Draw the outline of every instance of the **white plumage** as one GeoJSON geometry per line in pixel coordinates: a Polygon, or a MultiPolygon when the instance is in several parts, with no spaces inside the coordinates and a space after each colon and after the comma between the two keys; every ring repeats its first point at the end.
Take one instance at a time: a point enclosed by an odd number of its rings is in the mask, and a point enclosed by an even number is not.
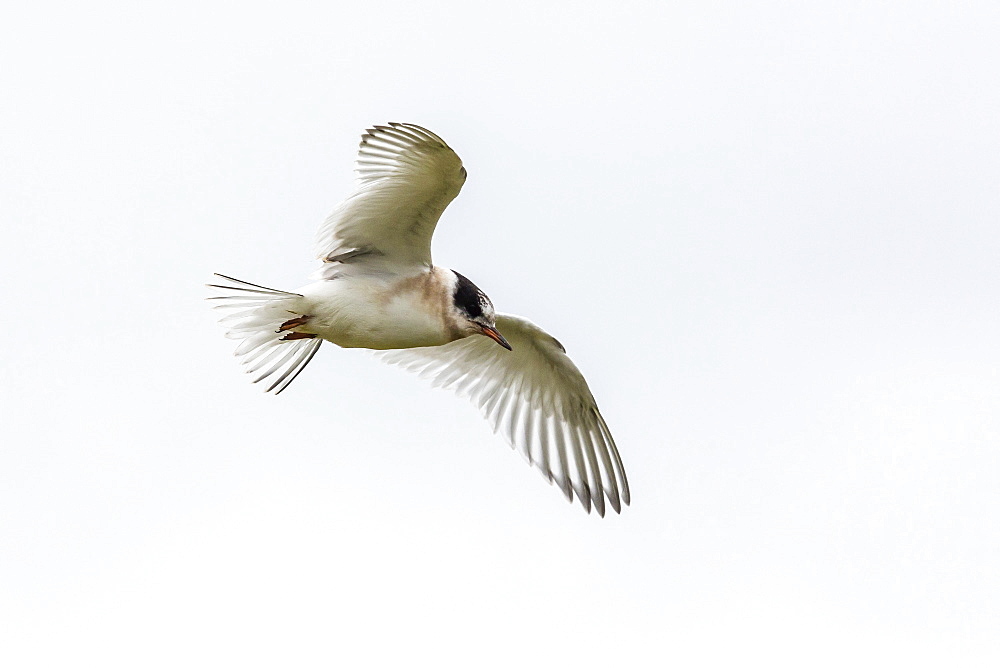
{"type": "Polygon", "coordinates": [[[228,336],[241,341],[236,353],[249,372],[270,383],[266,390],[280,392],[306,367],[324,339],[343,347],[375,348],[384,361],[407,368],[474,401],[492,426],[571,500],[575,495],[589,513],[592,506],[603,517],[606,501],[617,512],[630,501],[628,482],[614,441],[584,378],[558,341],[530,321],[513,315],[496,314],[488,297],[463,275],[433,265],[429,245],[441,213],[460,191],[467,174],[458,156],[436,134],[413,124],[392,123],[369,129],[362,139],[357,162],[358,188],[323,222],[317,239],[317,254],[323,262],[316,281],[291,294],[226,277],[211,286],[222,292],[217,307],[232,310],[220,322],[228,328],[228,336]]]}
{"type": "Polygon", "coordinates": [[[559,342],[532,322],[514,315],[497,314],[497,328],[513,347],[510,352],[481,337],[470,337],[442,346],[385,351],[377,355],[385,361],[418,373],[423,378],[432,379],[435,386],[454,390],[477,405],[494,430],[502,433],[509,443],[571,499],[575,493],[588,511],[592,502],[599,514],[604,515],[604,495],[617,513],[630,501],[628,485],[622,463],[610,432],[582,375],[559,342]]]}
{"type": "Polygon", "coordinates": [[[436,135],[418,126],[392,123],[390,127],[377,126],[363,135],[356,164],[359,188],[334,210],[319,229],[317,236],[317,258],[328,263],[356,252],[377,248],[396,271],[431,268],[431,239],[438,221],[445,208],[459,193],[467,176],[458,156],[436,135]]]}

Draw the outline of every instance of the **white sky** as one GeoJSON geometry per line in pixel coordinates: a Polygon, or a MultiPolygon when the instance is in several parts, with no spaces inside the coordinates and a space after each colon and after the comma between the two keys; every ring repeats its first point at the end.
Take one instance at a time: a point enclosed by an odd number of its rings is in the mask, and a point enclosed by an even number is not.
{"type": "Polygon", "coordinates": [[[496,3],[161,3],[23,3],[0,14],[0,266],[6,316],[0,337],[0,652],[9,666],[625,665],[858,665],[991,665],[1000,655],[1000,149],[1000,4],[858,2],[496,3]],[[314,229],[351,187],[353,154],[363,128],[390,119],[426,125],[458,150],[471,176],[437,229],[435,259],[472,277],[502,310],[529,316],[561,339],[587,376],[620,445],[633,490],[633,507],[603,521],[570,505],[493,435],[472,406],[360,353],[327,346],[288,391],[275,399],[246,382],[202,297],[213,270],[286,290],[308,282],[314,229]]]}

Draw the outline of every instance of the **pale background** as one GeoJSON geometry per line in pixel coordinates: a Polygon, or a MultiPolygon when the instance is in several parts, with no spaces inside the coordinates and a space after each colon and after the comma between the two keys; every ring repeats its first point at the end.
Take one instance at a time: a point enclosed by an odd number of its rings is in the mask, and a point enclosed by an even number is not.
{"type": "Polygon", "coordinates": [[[0,269],[3,291],[0,481],[0,660],[5,666],[638,665],[999,665],[1000,589],[1000,3],[864,2],[442,3],[32,3],[0,14],[0,269]],[[368,125],[392,120],[419,123],[442,135],[464,158],[470,179],[438,227],[435,260],[469,275],[501,309],[531,317],[560,338],[583,369],[616,436],[635,492],[631,509],[602,520],[568,504],[489,430],[472,406],[360,353],[327,346],[287,392],[276,398],[247,383],[202,297],[213,270],[286,290],[308,282],[314,229],[350,189],[357,137],[368,125]]]}

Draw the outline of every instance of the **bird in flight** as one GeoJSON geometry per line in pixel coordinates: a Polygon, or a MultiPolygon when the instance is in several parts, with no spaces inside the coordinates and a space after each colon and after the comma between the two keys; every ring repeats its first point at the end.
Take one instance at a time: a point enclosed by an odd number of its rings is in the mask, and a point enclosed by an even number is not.
{"type": "Polygon", "coordinates": [[[217,274],[215,307],[229,311],[219,322],[228,329],[227,336],[240,341],[235,353],[256,382],[268,381],[267,392],[281,393],[307,365],[325,340],[342,347],[375,349],[383,361],[408,369],[473,401],[493,427],[572,502],[574,495],[589,514],[592,507],[603,517],[606,503],[616,512],[631,501],[627,479],[616,445],[582,374],[556,339],[525,318],[496,312],[489,297],[461,273],[432,264],[430,239],[445,208],[459,193],[468,175],[458,155],[437,135],[412,123],[391,123],[367,130],[361,141],[357,162],[357,188],[323,223],[317,237],[317,256],[323,262],[313,282],[295,292],[284,292],[217,274]]]}

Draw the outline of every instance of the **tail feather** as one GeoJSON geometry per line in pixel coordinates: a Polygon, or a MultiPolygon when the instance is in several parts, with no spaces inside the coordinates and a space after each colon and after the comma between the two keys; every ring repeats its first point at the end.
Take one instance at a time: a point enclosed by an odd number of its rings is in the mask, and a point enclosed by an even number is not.
{"type": "Polygon", "coordinates": [[[305,315],[294,310],[303,295],[268,288],[215,273],[221,281],[208,285],[223,294],[208,298],[215,301],[214,309],[238,309],[218,321],[228,330],[226,336],[240,341],[235,353],[250,374],[260,373],[254,378],[253,383],[276,377],[265,391],[277,394],[284,390],[309,363],[320,347],[322,339],[317,338],[283,339],[288,332],[278,331],[282,324],[293,317],[305,315]]]}

